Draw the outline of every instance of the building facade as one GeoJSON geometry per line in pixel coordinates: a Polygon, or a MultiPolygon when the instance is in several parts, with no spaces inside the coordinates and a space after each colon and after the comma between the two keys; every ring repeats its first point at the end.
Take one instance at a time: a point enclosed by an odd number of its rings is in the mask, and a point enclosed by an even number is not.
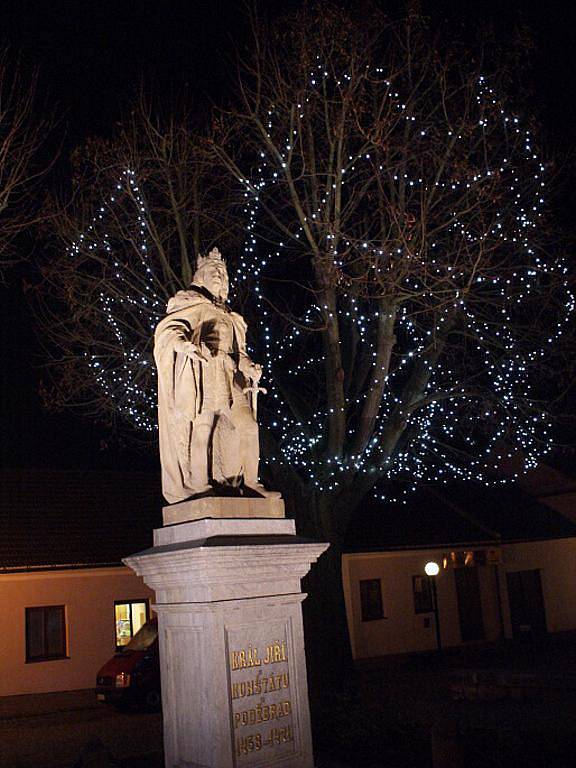
{"type": "Polygon", "coordinates": [[[120,566],[96,568],[56,568],[32,571],[16,571],[0,574],[0,614],[3,619],[3,636],[0,663],[0,696],[61,691],[95,687],[96,672],[139,628],[149,615],[154,595],[128,567],[120,566]]]}
{"type": "Polygon", "coordinates": [[[576,537],[557,540],[519,542],[487,547],[472,544],[457,548],[418,549],[346,554],[343,558],[343,577],[347,614],[353,657],[357,660],[387,655],[431,651],[437,649],[436,615],[439,621],[441,647],[448,648],[470,643],[492,642],[504,638],[536,637],[547,632],[576,630],[576,595],[572,587],[576,580],[576,537]],[[437,615],[435,611],[433,581],[425,573],[426,563],[438,562],[440,570],[436,577],[437,615]],[[459,559],[456,566],[449,561],[453,554],[459,559]]]}
{"type": "MultiPolygon", "coordinates": [[[[404,512],[404,519],[393,529],[381,512],[369,519],[367,536],[358,536],[342,561],[343,583],[352,653],[355,660],[429,651],[471,644],[489,643],[504,639],[532,639],[548,633],[576,630],[576,525],[574,517],[558,511],[563,507],[557,496],[552,507],[516,491],[506,490],[471,499],[452,497],[449,502],[422,497],[404,512]],[[439,565],[439,574],[433,577],[426,576],[425,566],[431,561],[439,565]]],[[[566,498],[563,506],[571,507],[566,498]]]]}
{"type": "Polygon", "coordinates": [[[2,619],[2,641],[0,645],[0,696],[61,691],[94,687],[98,670],[115,652],[123,647],[151,615],[154,593],[129,569],[122,565],[122,558],[150,546],[153,528],[158,526],[161,506],[156,480],[138,473],[96,472],[59,472],[44,470],[5,470],[0,475],[0,613],[2,619]]]}

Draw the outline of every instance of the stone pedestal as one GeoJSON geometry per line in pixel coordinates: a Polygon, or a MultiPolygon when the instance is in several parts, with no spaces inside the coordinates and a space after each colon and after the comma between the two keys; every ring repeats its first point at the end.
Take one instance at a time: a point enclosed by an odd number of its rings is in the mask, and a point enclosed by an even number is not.
{"type": "Polygon", "coordinates": [[[154,531],[154,547],[123,560],[155,591],[159,625],[166,768],[313,768],[301,604],[304,598],[299,582],[328,545],[296,537],[293,521],[277,516],[284,513],[281,499],[259,499],[259,518],[244,516],[241,502],[252,505],[254,500],[204,499],[187,503],[189,520],[181,504],[165,508],[163,517],[181,521],[154,531]],[[234,500],[233,517],[226,517],[226,505],[234,500]]]}

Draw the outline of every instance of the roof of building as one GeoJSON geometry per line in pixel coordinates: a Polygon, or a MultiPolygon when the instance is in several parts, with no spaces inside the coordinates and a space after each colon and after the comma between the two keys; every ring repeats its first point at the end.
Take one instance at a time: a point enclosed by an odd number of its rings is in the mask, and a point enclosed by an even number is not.
{"type": "MultiPolygon", "coordinates": [[[[529,494],[540,499],[545,497],[561,495],[576,491],[576,479],[555,467],[542,463],[527,472],[522,471],[523,462],[522,455],[519,453],[502,459],[501,470],[505,476],[511,476],[516,472],[518,485],[529,494]]],[[[574,468],[570,466],[570,475],[574,473],[574,468]]]]}
{"type": "MultiPolygon", "coordinates": [[[[57,568],[120,565],[122,558],[152,546],[152,529],[162,525],[161,512],[163,505],[157,473],[97,471],[12,470],[0,470],[0,572],[57,568]]],[[[515,484],[486,487],[474,484],[425,487],[408,497],[404,505],[367,499],[349,529],[345,549],[350,552],[421,548],[463,544],[552,539],[576,536],[576,516],[572,519],[538,500],[515,484]]]]}
{"type": "Polygon", "coordinates": [[[122,558],[151,546],[153,528],[161,525],[162,502],[158,477],[132,472],[28,470],[11,469],[0,471],[0,571],[27,570],[47,568],[119,565],[122,558]]]}
{"type": "Polygon", "coordinates": [[[369,499],[348,530],[345,549],[349,552],[378,551],[389,549],[437,547],[453,544],[491,543],[562,538],[576,536],[576,524],[564,515],[531,496],[514,483],[489,487],[468,483],[448,486],[424,487],[407,498],[405,503],[388,503],[369,499]]]}

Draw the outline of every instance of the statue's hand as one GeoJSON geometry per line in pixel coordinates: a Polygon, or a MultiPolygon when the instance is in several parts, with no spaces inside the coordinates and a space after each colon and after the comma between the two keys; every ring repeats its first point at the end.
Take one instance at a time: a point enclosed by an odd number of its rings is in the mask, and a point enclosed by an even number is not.
{"type": "Polygon", "coordinates": [[[176,346],[177,352],[184,354],[191,358],[200,362],[207,362],[207,359],[202,352],[199,347],[191,342],[184,341],[180,341],[176,346]]]}
{"type": "Polygon", "coordinates": [[[252,363],[249,376],[253,383],[256,384],[259,382],[263,374],[263,369],[261,365],[256,363],[252,363]]]}
{"type": "Polygon", "coordinates": [[[240,371],[245,377],[255,384],[259,383],[263,373],[262,365],[255,363],[247,357],[241,357],[239,364],[240,371]]]}

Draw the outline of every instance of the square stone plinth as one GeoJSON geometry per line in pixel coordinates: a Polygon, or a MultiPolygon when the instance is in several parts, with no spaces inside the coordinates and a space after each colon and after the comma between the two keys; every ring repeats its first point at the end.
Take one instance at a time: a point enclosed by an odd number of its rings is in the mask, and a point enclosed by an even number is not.
{"type": "Polygon", "coordinates": [[[305,768],[312,768],[313,764],[301,613],[303,594],[286,597],[265,598],[185,606],[157,606],[160,622],[161,664],[166,768],[305,768]]]}
{"type": "Polygon", "coordinates": [[[169,525],[206,518],[226,519],[233,518],[283,518],[285,514],[284,501],[280,498],[218,497],[207,497],[178,503],[163,507],[163,525],[169,525]]]}
{"type": "Polygon", "coordinates": [[[156,593],[155,609],[158,614],[166,768],[313,768],[301,603],[304,598],[300,582],[328,545],[295,536],[293,521],[284,519],[246,519],[242,516],[235,519],[204,519],[167,526],[155,532],[154,547],[124,560],[156,593]]]}

